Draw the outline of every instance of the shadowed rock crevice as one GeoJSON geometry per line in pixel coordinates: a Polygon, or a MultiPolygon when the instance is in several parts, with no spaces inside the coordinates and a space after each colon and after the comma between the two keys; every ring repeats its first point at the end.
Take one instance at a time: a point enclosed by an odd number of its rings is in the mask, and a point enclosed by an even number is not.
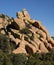
{"type": "Polygon", "coordinates": [[[11,24],[6,27],[8,31],[10,28],[14,29],[19,30],[19,26],[14,22],[11,23],[11,24]]]}
{"type": "Polygon", "coordinates": [[[16,49],[20,46],[20,42],[16,45],[15,49],[16,49]]]}
{"type": "Polygon", "coordinates": [[[32,48],[31,48],[27,45],[26,44],[25,49],[28,54],[33,54],[33,52],[32,48]]]}
{"type": "Polygon", "coordinates": [[[40,28],[38,22],[34,22],[32,25],[38,28],[40,28]]]}

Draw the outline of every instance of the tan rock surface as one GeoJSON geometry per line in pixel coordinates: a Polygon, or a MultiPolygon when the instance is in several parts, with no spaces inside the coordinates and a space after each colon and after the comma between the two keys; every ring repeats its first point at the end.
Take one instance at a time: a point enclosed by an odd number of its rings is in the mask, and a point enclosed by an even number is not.
{"type": "Polygon", "coordinates": [[[0,33],[8,35],[12,42],[13,40],[15,43],[17,45],[15,46],[20,45],[12,51],[12,52],[16,54],[19,53],[32,54],[37,52],[40,53],[46,53],[52,50],[53,52],[54,48],[54,41],[50,36],[47,30],[46,29],[39,20],[32,20],[30,16],[26,10],[25,9],[21,12],[17,12],[16,16],[18,17],[16,18],[11,18],[5,15],[1,14],[0,17],[0,33]]]}

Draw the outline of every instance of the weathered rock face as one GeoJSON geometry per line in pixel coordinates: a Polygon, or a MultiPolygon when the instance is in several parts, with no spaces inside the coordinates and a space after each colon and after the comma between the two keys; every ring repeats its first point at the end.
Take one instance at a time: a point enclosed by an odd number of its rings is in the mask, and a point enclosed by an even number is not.
{"type": "Polygon", "coordinates": [[[11,18],[5,15],[1,14],[0,17],[0,33],[8,35],[12,42],[13,40],[16,44],[16,47],[18,44],[18,46],[15,50],[11,51],[16,54],[17,53],[21,53],[32,54],[37,52],[40,53],[46,53],[52,50],[53,50],[54,46],[54,41],[50,36],[48,33],[48,32],[45,27],[44,27],[40,21],[36,20],[32,20],[29,15],[27,11],[25,9],[21,12],[18,12],[17,14],[17,18],[11,18]]]}

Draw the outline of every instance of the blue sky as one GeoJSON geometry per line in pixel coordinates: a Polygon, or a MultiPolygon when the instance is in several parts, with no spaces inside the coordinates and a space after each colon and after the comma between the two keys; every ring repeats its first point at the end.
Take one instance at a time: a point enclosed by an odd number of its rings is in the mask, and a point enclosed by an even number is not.
{"type": "Polygon", "coordinates": [[[27,11],[28,10],[29,13],[32,19],[40,20],[42,23],[46,28],[51,36],[54,36],[54,0],[0,0],[0,15],[2,13],[7,14],[7,15],[12,17],[16,17],[16,12],[19,11],[21,11],[24,7],[27,11]]]}

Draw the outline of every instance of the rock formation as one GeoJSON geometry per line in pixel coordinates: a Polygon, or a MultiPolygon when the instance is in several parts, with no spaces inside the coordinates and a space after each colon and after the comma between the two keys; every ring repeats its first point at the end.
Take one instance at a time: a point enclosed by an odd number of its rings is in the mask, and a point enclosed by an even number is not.
{"type": "Polygon", "coordinates": [[[39,20],[32,20],[27,11],[25,9],[21,12],[17,12],[16,16],[18,16],[16,18],[8,17],[7,15],[1,14],[0,15],[0,33],[5,34],[9,36],[10,40],[15,42],[16,46],[18,45],[18,46],[15,50],[11,51],[16,54],[17,53],[23,53],[30,54],[38,52],[39,53],[46,53],[54,49],[54,41],[50,36],[47,30],[46,29],[39,20]]]}

